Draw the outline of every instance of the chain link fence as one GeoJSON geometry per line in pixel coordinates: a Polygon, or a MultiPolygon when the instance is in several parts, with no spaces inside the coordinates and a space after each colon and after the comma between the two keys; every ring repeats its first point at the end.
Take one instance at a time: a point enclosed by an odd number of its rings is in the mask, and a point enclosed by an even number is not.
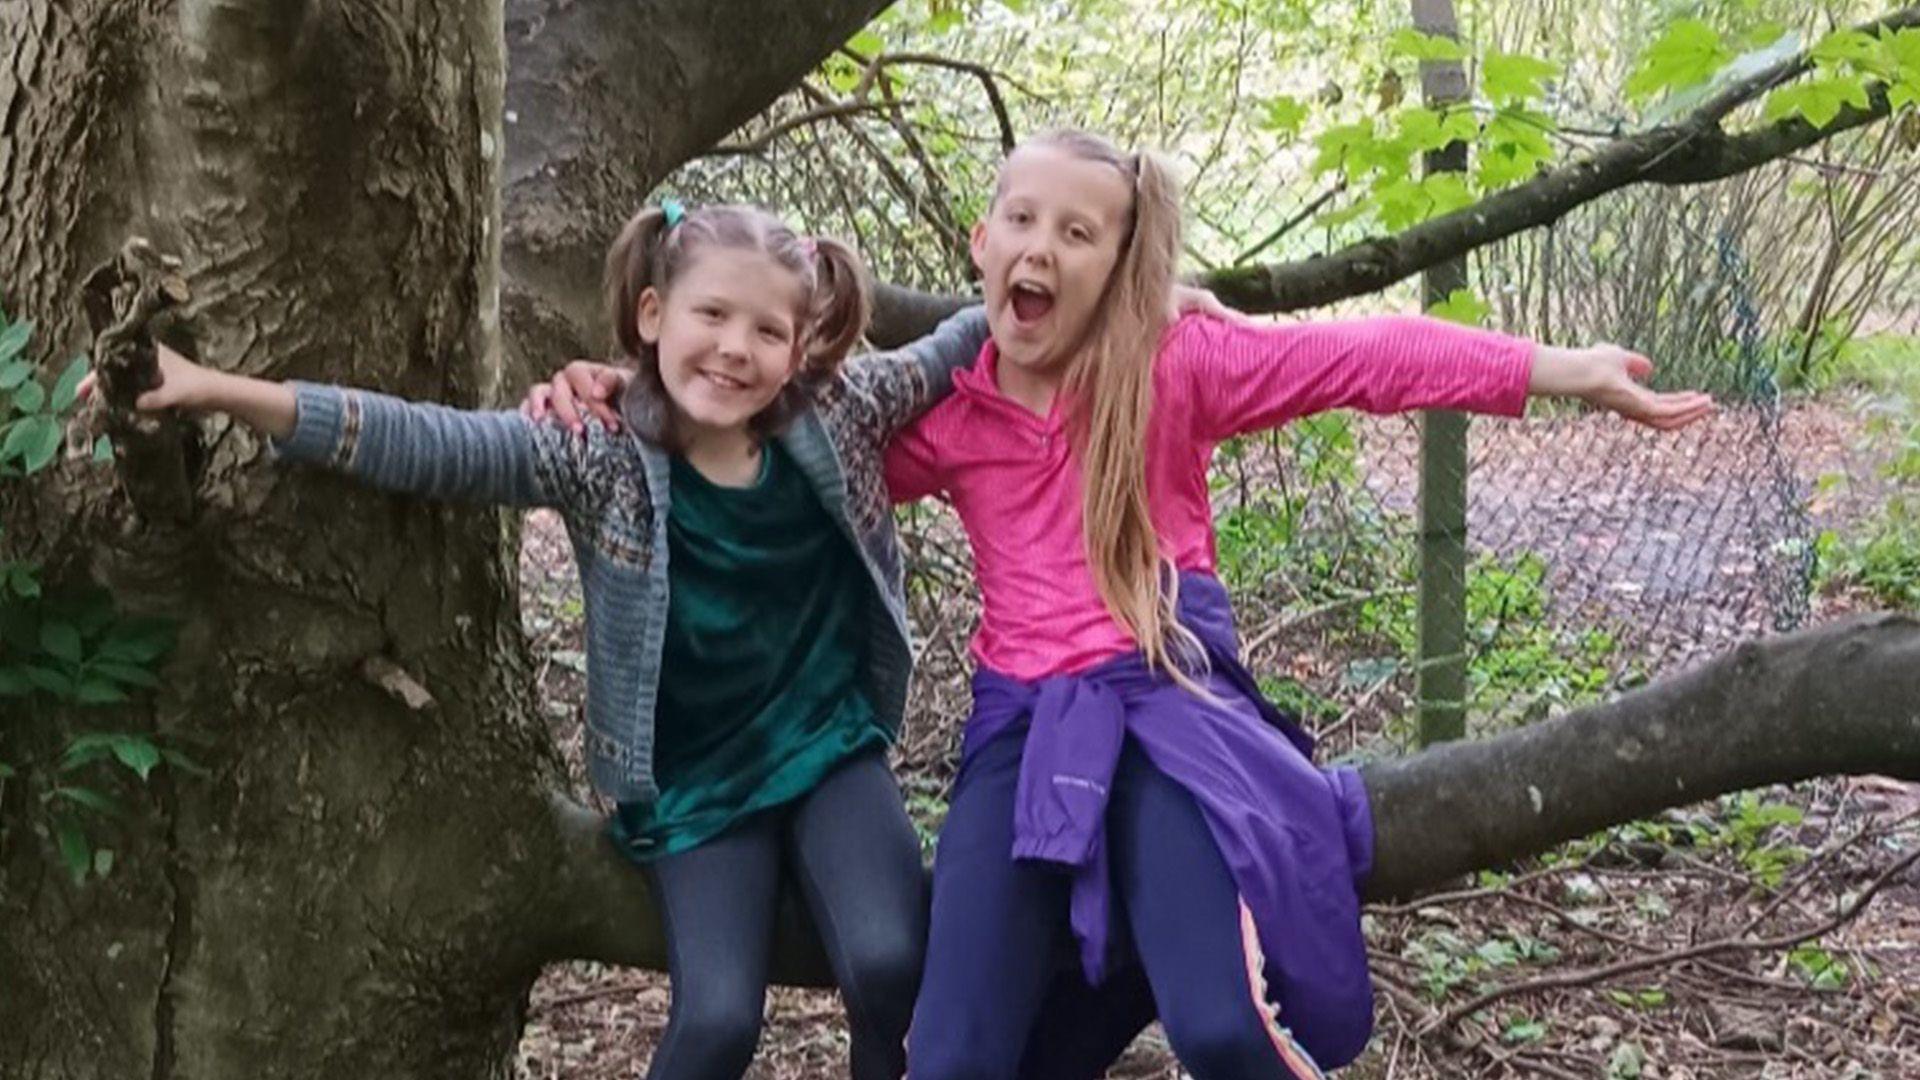
{"type": "MultiPolygon", "coordinates": [[[[1836,139],[1815,159],[1781,162],[1710,187],[1626,189],[1584,207],[1560,221],[1474,253],[1471,277],[1495,327],[1558,343],[1617,342],[1657,360],[1656,386],[1707,388],[1722,402],[1719,414],[1680,433],[1659,434],[1577,408],[1538,404],[1524,423],[1476,419],[1469,431],[1467,625],[1470,729],[1482,733],[1601,697],[1756,635],[1794,627],[1806,620],[1815,546],[1807,499],[1850,428],[1819,400],[1784,397],[1782,379],[1804,384],[1835,345],[1863,329],[1911,325],[1916,171],[1905,132],[1889,128],[1836,139]]],[[[765,202],[809,228],[855,240],[883,280],[952,292],[969,289],[965,230],[983,209],[1003,140],[1003,116],[987,107],[981,84],[995,78],[1016,131],[1075,122],[1170,150],[1188,173],[1192,264],[1200,267],[1300,256],[1338,243],[1305,209],[1325,203],[1324,186],[1307,176],[1302,149],[1260,130],[1260,86],[1316,84],[1332,67],[1302,56],[1312,39],[1275,58],[1257,26],[1220,26],[1189,12],[1130,29],[1139,64],[1119,57],[1112,73],[1027,88],[1006,71],[1032,71],[1035,42],[1016,28],[983,30],[966,43],[966,70],[907,60],[880,70],[872,109],[785,127],[821,105],[829,86],[797,95],[742,132],[742,148],[687,167],[668,187],[690,199],[765,202]],[[1181,67],[1166,58],[1205,41],[1212,63],[1181,67]]],[[[1234,591],[1251,660],[1273,693],[1307,717],[1334,756],[1397,752],[1412,740],[1419,451],[1417,418],[1330,414],[1222,446],[1214,471],[1222,573],[1234,591]]],[[[964,708],[964,641],[975,615],[963,535],[944,511],[920,508],[905,516],[923,650],[917,705],[940,719],[930,743],[905,752],[938,776],[964,708]]],[[[1414,308],[1413,282],[1311,318],[1414,308]]]]}

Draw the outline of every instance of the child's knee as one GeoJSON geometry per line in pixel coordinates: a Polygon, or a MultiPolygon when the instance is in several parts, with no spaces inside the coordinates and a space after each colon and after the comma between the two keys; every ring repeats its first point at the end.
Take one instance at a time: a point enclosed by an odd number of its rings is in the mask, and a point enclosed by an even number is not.
{"type": "Polygon", "coordinates": [[[847,979],[851,985],[842,988],[853,1020],[858,1024],[896,1028],[904,1033],[920,982],[924,958],[924,939],[909,932],[895,934],[873,935],[846,958],[847,979]]]}
{"type": "Polygon", "coordinates": [[[682,1054],[699,1060],[700,1066],[688,1075],[741,1075],[750,1066],[763,1025],[760,1001],[705,999],[676,1004],[671,1015],[669,1037],[675,1048],[675,1057],[682,1054]]]}

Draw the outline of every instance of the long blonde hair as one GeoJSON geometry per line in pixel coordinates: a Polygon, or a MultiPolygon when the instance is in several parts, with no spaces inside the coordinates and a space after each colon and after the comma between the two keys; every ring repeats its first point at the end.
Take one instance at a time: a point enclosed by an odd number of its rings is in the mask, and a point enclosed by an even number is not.
{"type": "Polygon", "coordinates": [[[1117,259],[1084,340],[1067,373],[1063,386],[1075,447],[1081,459],[1085,542],[1094,582],[1111,615],[1133,635],[1150,666],[1197,690],[1188,674],[1205,668],[1205,654],[1196,637],[1177,620],[1178,575],[1162,548],[1151,517],[1146,478],[1147,436],[1153,401],[1154,360],[1169,317],[1181,232],[1178,184],[1165,160],[1152,152],[1123,153],[1102,137],[1076,130],[1056,130],[1028,141],[1114,166],[1132,191],[1132,207],[1117,259]]]}

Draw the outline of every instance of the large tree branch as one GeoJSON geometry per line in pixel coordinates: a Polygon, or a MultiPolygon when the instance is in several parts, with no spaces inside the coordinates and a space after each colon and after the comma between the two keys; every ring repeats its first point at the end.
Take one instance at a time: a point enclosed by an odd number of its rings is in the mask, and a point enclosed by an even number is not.
{"type": "Polygon", "coordinates": [[[801,4],[762,0],[505,0],[508,65],[503,183],[502,310],[506,344],[514,357],[546,364],[596,353],[601,345],[600,270],[606,245],[622,222],[672,169],[702,153],[765,108],[887,6],[890,0],[822,0],[801,4]]]}
{"type": "MultiPolygon", "coordinates": [[[[1891,111],[1884,86],[1871,87],[1867,109],[1848,107],[1821,129],[1795,117],[1729,136],[1720,125],[1731,112],[1808,69],[1806,56],[1793,57],[1729,86],[1676,122],[1612,141],[1586,157],[1541,173],[1537,178],[1389,237],[1368,239],[1329,254],[1295,262],[1222,268],[1195,278],[1231,306],[1252,313],[1293,312],[1379,291],[1419,272],[1521,232],[1552,223],[1601,196],[1635,184],[1690,185],[1727,178],[1797,152],[1839,134],[1885,119],[1891,111]]],[[[881,296],[874,338],[880,344],[893,346],[920,334],[967,301],[895,290],[881,296]]],[[[1869,31],[1920,26],[1920,5],[1912,5],[1860,28],[1869,31]]]]}
{"type": "MultiPolygon", "coordinates": [[[[1409,896],[1479,868],[1505,864],[1601,828],[1732,791],[1826,775],[1877,774],[1920,780],[1920,620],[1880,613],[1747,644],[1692,671],[1658,681],[1611,702],[1482,741],[1450,744],[1362,769],[1375,820],[1376,860],[1365,894],[1373,901],[1409,896]]],[[[556,925],[558,954],[659,968],[665,961],[660,928],[641,876],[614,851],[597,816],[566,803],[557,811],[567,846],[556,905],[568,915],[556,925]]],[[[776,977],[783,982],[826,986],[831,976],[800,906],[789,902],[783,909],[776,977]]]]}

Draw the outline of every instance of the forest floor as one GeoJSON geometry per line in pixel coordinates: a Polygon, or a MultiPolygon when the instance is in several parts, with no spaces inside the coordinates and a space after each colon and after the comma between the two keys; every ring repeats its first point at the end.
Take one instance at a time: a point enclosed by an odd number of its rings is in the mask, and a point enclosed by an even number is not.
{"type": "MultiPolygon", "coordinates": [[[[1358,1079],[1527,1076],[1630,1078],[1920,1077],[1920,871],[1897,862],[1920,847],[1920,785],[1861,778],[1824,780],[1716,800],[1615,829],[1405,906],[1370,908],[1365,919],[1377,989],[1377,1039],[1345,1074],[1358,1079]],[[1454,1010],[1483,991],[1500,997],[1465,1018],[1454,1010]]],[[[1769,628],[1780,561],[1773,461],[1810,492],[1810,528],[1846,535],[1871,517],[1887,495],[1876,466],[1886,453],[1852,402],[1798,404],[1776,428],[1731,414],[1667,441],[1586,416],[1476,430],[1470,526],[1478,548],[1497,558],[1531,551],[1545,562],[1546,622],[1613,625],[1619,638],[1602,662],[1656,676],[1769,628]]],[[[1359,604],[1304,604],[1298,588],[1268,575],[1235,596],[1255,671],[1296,682],[1324,711],[1308,713],[1327,753],[1356,759],[1401,751],[1412,709],[1405,672],[1372,679],[1353,617],[1359,604]]],[[[943,513],[928,513],[907,531],[923,579],[915,614],[922,651],[907,735],[895,756],[910,808],[929,843],[941,813],[966,699],[965,641],[975,615],[962,542],[943,513]]],[[[658,974],[579,963],[552,966],[534,988],[517,1069],[521,1080],[581,1080],[639,1076],[667,1021],[669,982],[658,974]]],[[[550,513],[528,518],[521,561],[524,623],[540,657],[544,708],[577,767],[583,671],[580,596],[563,530],[550,513]]],[[[773,992],[753,1080],[846,1076],[846,1036],[836,994],[780,989],[773,992]]],[[[1414,460],[1405,423],[1361,421],[1359,459],[1367,500],[1394,516],[1411,505],[1414,460]]],[[[1182,1075],[1157,1027],[1142,1035],[1109,1075],[1128,1080],[1176,1080],[1182,1075]]],[[[1842,584],[1815,593],[1808,618],[1817,622],[1877,606],[1872,598],[1842,584]]],[[[1221,470],[1223,500],[1248,478],[1221,470]]],[[[1532,708],[1496,710],[1505,723],[1522,721],[1532,708]]]]}

